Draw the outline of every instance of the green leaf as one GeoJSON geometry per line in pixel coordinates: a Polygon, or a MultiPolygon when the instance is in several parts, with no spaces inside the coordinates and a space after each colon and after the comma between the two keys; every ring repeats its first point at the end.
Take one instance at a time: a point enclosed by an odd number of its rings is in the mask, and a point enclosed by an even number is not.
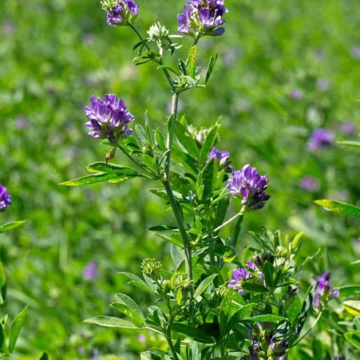
{"type": "Polygon", "coordinates": [[[157,67],[157,70],[166,70],[171,72],[178,76],[180,76],[180,75],[173,67],[166,65],[161,65],[157,67]]]}
{"type": "Polygon", "coordinates": [[[342,141],[337,143],[339,144],[352,147],[360,148],[360,142],[352,141],[342,141]]]}
{"type": "Polygon", "coordinates": [[[282,321],[286,320],[286,319],[280,316],[269,314],[265,314],[267,315],[261,315],[249,318],[242,319],[244,320],[242,321],[260,322],[269,322],[273,323],[282,321]]]}
{"type": "Polygon", "coordinates": [[[339,288],[340,293],[340,297],[343,297],[355,295],[360,293],[360,285],[348,285],[339,288]]]}
{"type": "Polygon", "coordinates": [[[47,353],[45,353],[41,356],[40,360],[49,360],[49,357],[47,353]]]}
{"type": "Polygon", "coordinates": [[[11,327],[9,337],[9,353],[13,353],[19,334],[27,311],[28,306],[26,306],[22,311],[14,320],[11,325],[11,327]]]}
{"type": "Polygon", "coordinates": [[[290,307],[288,308],[286,312],[289,320],[291,324],[295,322],[295,321],[301,313],[302,309],[302,303],[300,297],[296,294],[294,298],[294,300],[290,307]]]}
{"type": "Polygon", "coordinates": [[[146,291],[154,295],[156,294],[146,283],[145,281],[144,281],[136,275],[128,272],[121,272],[118,274],[123,275],[127,276],[131,281],[128,283],[136,287],[146,291]]]}
{"type": "Polygon", "coordinates": [[[324,200],[319,200],[315,201],[316,204],[322,206],[325,210],[332,211],[360,218],[360,208],[356,207],[356,206],[336,201],[322,199],[324,200]]]}
{"type": "Polygon", "coordinates": [[[157,225],[159,226],[155,226],[148,229],[150,231],[166,231],[177,230],[178,228],[177,226],[163,225],[157,225]]]}
{"type": "Polygon", "coordinates": [[[252,283],[243,283],[242,285],[242,289],[253,292],[268,292],[269,290],[263,286],[258,284],[252,283]]]}
{"type": "Polygon", "coordinates": [[[0,305],[4,303],[6,295],[6,276],[4,268],[2,262],[0,262],[0,305]]]}
{"type": "Polygon", "coordinates": [[[158,127],[155,131],[155,138],[156,144],[161,151],[165,151],[166,149],[165,141],[163,136],[159,128],[158,127]]]}
{"type": "Polygon", "coordinates": [[[125,167],[114,164],[102,162],[97,162],[90,164],[86,169],[90,172],[100,173],[115,174],[134,176],[139,176],[139,175],[136,170],[135,170],[131,168],[125,167]]]}
{"type": "Polygon", "coordinates": [[[230,204],[230,199],[229,197],[225,197],[219,202],[217,207],[216,216],[213,227],[216,228],[222,224],[223,223],[230,204]]]}
{"type": "Polygon", "coordinates": [[[203,198],[205,199],[210,196],[211,196],[215,188],[217,175],[217,165],[215,161],[215,159],[211,159],[206,165],[204,169],[201,174],[202,179],[201,179],[204,186],[203,194],[203,198]]]}
{"type": "Polygon", "coordinates": [[[4,353],[5,351],[5,336],[4,329],[2,324],[0,324],[0,353],[4,353]]]}
{"type": "Polygon", "coordinates": [[[273,289],[274,287],[274,278],[273,280],[274,274],[274,268],[272,264],[270,262],[266,261],[263,267],[263,272],[266,284],[266,287],[273,289]]]}
{"type": "MultiPolygon", "coordinates": [[[[118,179],[122,179],[122,175],[115,174],[111,173],[105,174],[107,173],[99,173],[97,174],[89,175],[72,180],[61,183],[60,184],[60,185],[67,186],[81,186],[108,181],[118,179]]],[[[127,175],[123,180],[128,179],[127,175]]]]}
{"type": "Polygon", "coordinates": [[[358,349],[360,349],[360,332],[355,330],[351,331],[350,331],[346,333],[345,334],[345,338],[347,341],[358,349]]]}
{"type": "Polygon", "coordinates": [[[200,166],[203,166],[205,163],[209,155],[211,150],[215,143],[217,136],[218,129],[218,125],[215,125],[211,130],[207,136],[207,137],[202,147],[199,160],[200,166]]]}
{"type": "Polygon", "coordinates": [[[14,221],[16,222],[11,222],[7,223],[4,225],[0,226],[0,233],[4,233],[8,231],[16,228],[24,224],[26,222],[24,221],[14,221]]]}
{"type": "Polygon", "coordinates": [[[194,79],[196,74],[196,58],[197,48],[198,47],[194,46],[190,49],[190,51],[188,55],[188,64],[189,76],[194,79]]]}
{"type": "Polygon", "coordinates": [[[135,325],[128,321],[121,319],[113,317],[100,315],[101,316],[96,316],[85,320],[84,323],[95,324],[104,327],[123,329],[138,329],[135,325]]]}
{"type": "MultiPolygon", "coordinates": [[[[232,240],[233,242],[233,246],[236,246],[237,243],[239,238],[242,226],[242,224],[244,216],[239,216],[234,229],[234,232],[232,240]]],[[[245,255],[245,252],[244,253],[245,255]]]]}
{"type": "Polygon", "coordinates": [[[194,296],[195,299],[201,295],[208,287],[213,281],[216,278],[218,274],[214,274],[212,275],[211,275],[202,281],[198,287],[197,287],[195,291],[194,296]]]}
{"type": "Polygon", "coordinates": [[[147,136],[145,130],[141,125],[137,124],[136,123],[135,130],[137,135],[141,141],[142,143],[147,142],[151,143],[150,142],[147,138],[147,136]]]}
{"type": "Polygon", "coordinates": [[[115,299],[116,303],[111,304],[111,306],[115,308],[131,319],[138,327],[142,327],[146,324],[145,319],[145,317],[143,313],[139,307],[131,298],[124,294],[118,293],[120,294],[116,294],[115,299]]]}
{"type": "Polygon", "coordinates": [[[216,64],[217,58],[218,58],[218,54],[216,54],[215,57],[213,55],[210,59],[206,75],[205,80],[205,85],[209,80],[216,64]]]}
{"type": "Polygon", "coordinates": [[[185,324],[179,323],[174,323],[172,327],[173,331],[181,334],[186,336],[191,339],[197,341],[201,343],[212,344],[214,343],[214,340],[205,333],[198,329],[193,328],[185,324]]]}
{"type": "Polygon", "coordinates": [[[343,305],[347,311],[351,314],[355,316],[360,316],[360,301],[352,300],[347,301],[343,302],[343,305]]]}
{"type": "Polygon", "coordinates": [[[199,153],[199,149],[195,140],[190,135],[187,131],[185,127],[179,122],[177,121],[175,124],[175,134],[177,138],[180,143],[188,153],[191,156],[196,159],[198,159],[199,153]]]}

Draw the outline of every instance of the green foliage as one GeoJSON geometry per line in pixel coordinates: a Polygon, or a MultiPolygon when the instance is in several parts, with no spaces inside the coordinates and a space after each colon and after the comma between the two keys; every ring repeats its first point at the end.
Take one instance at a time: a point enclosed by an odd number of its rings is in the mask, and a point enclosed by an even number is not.
{"type": "Polygon", "coordinates": [[[347,215],[356,217],[360,218],[360,208],[357,207],[352,205],[336,201],[330,200],[319,200],[315,201],[316,204],[322,206],[325,210],[332,211],[347,215]]]}

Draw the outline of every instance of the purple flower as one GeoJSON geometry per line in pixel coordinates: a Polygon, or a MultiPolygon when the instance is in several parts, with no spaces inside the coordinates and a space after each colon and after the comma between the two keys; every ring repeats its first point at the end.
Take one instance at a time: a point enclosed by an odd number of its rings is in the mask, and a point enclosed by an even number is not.
{"type": "Polygon", "coordinates": [[[104,99],[91,97],[91,106],[84,107],[86,115],[89,120],[85,125],[90,129],[89,136],[96,138],[106,138],[114,145],[123,138],[131,135],[132,130],[128,128],[128,124],[134,120],[135,118],[126,108],[124,101],[120,99],[117,99],[116,95],[112,94],[106,94],[104,99]]]}
{"type": "Polygon", "coordinates": [[[333,134],[329,131],[325,129],[319,128],[314,131],[311,137],[308,142],[307,146],[308,150],[312,152],[318,149],[332,146],[335,140],[335,138],[333,134]]]}
{"type": "Polygon", "coordinates": [[[314,177],[310,176],[306,176],[301,179],[301,188],[307,191],[312,192],[318,191],[320,186],[318,180],[314,177]]]}
{"type": "Polygon", "coordinates": [[[261,208],[265,206],[265,202],[271,197],[265,193],[267,188],[268,180],[269,180],[267,176],[260,176],[256,168],[251,168],[249,164],[243,167],[242,170],[236,171],[232,173],[233,178],[228,180],[228,187],[230,194],[234,197],[242,197],[242,204],[245,206],[249,206],[251,209],[256,210],[261,208]]]}
{"type": "Polygon", "coordinates": [[[358,46],[354,46],[351,50],[351,55],[354,59],[359,60],[360,58],[360,45],[356,45],[358,46]]]}
{"type": "Polygon", "coordinates": [[[300,90],[293,90],[293,91],[289,93],[289,97],[295,100],[299,100],[302,99],[303,95],[302,91],[300,90]]]}
{"type": "Polygon", "coordinates": [[[321,302],[322,301],[326,302],[327,301],[331,299],[329,298],[336,298],[340,295],[339,290],[333,290],[330,279],[330,273],[331,272],[327,271],[321,275],[317,277],[317,286],[315,295],[313,301],[313,307],[316,309],[320,308],[321,302]]]}
{"type": "Polygon", "coordinates": [[[8,191],[7,188],[6,188],[0,184],[0,212],[3,211],[5,211],[6,208],[10,206],[12,202],[11,200],[11,196],[10,196],[8,191]]]}
{"type": "Polygon", "coordinates": [[[208,160],[214,159],[219,163],[220,167],[229,171],[231,171],[232,168],[230,158],[230,153],[227,151],[221,151],[213,147],[209,155],[208,160]]]}
{"type": "Polygon", "coordinates": [[[102,7],[107,13],[107,21],[108,25],[115,26],[125,26],[129,24],[133,24],[138,14],[139,9],[139,5],[134,2],[136,1],[130,0],[101,0],[102,7]]]}
{"type": "Polygon", "coordinates": [[[224,0],[188,0],[187,6],[184,6],[184,13],[178,14],[178,24],[179,22],[178,32],[183,35],[188,35],[197,38],[204,35],[219,36],[225,32],[225,28],[220,27],[226,23],[222,16],[228,11],[225,7],[224,0]]]}
{"type": "Polygon", "coordinates": [[[346,121],[348,122],[342,122],[340,126],[341,131],[346,135],[350,135],[354,133],[356,131],[356,127],[354,123],[350,121],[346,121]]]}
{"type": "Polygon", "coordinates": [[[251,276],[251,273],[247,270],[243,268],[238,268],[233,271],[230,283],[229,282],[228,288],[232,288],[237,291],[241,295],[243,295],[244,292],[241,287],[242,287],[242,282],[247,279],[251,276]]]}
{"type": "Polygon", "coordinates": [[[89,280],[89,281],[98,279],[99,272],[98,274],[98,268],[96,262],[92,261],[90,261],[86,266],[83,272],[83,277],[85,280],[89,280]]]}

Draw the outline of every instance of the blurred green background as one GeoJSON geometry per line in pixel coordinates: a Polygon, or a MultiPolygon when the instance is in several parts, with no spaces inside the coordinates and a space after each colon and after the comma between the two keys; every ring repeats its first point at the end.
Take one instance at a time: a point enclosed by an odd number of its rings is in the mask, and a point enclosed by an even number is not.
{"type": "MultiPolygon", "coordinates": [[[[86,164],[104,159],[106,148],[87,136],[83,107],[88,104],[91,95],[100,96],[112,92],[122,98],[141,124],[145,110],[156,125],[164,126],[171,97],[165,80],[152,64],[136,67],[130,62],[135,55],[131,47],[138,41],[129,28],[109,27],[98,1],[70,0],[2,0],[0,7],[0,182],[8,188],[13,198],[13,205],[1,217],[1,221],[27,219],[26,226],[1,237],[0,256],[5,265],[9,282],[8,303],[4,310],[13,317],[26,303],[30,306],[15,359],[31,359],[47,350],[53,359],[87,359],[97,354],[100,359],[138,359],[138,352],[158,343],[154,335],[128,337],[114,331],[97,328],[80,323],[87,317],[110,312],[108,304],[116,292],[123,291],[145,303],[148,299],[127,286],[118,272],[124,270],[139,273],[141,260],[146,257],[155,257],[166,261],[168,246],[145,229],[151,226],[173,220],[165,204],[145,190],[155,186],[139,179],[119,185],[102,184],[84,188],[68,189],[57,185],[62,181],[84,175],[86,164]],[[99,276],[92,280],[84,279],[83,272],[89,261],[95,261],[99,276]]],[[[314,129],[322,127],[331,131],[338,140],[356,138],[360,125],[360,43],[358,2],[354,0],[319,1],[301,0],[294,2],[282,0],[227,0],[226,33],[222,38],[206,38],[199,43],[198,62],[205,68],[210,56],[219,53],[219,62],[208,87],[183,94],[181,101],[181,113],[195,127],[210,126],[222,115],[221,143],[217,147],[230,151],[235,169],[249,163],[270,176],[269,193],[273,196],[264,209],[249,215],[243,230],[240,250],[251,240],[246,230],[259,230],[262,225],[292,235],[299,231],[305,231],[304,257],[322,248],[322,255],[309,264],[307,271],[317,274],[326,268],[333,270],[333,285],[359,282],[359,265],[353,267],[349,263],[359,258],[359,220],[325,212],[312,203],[315,199],[330,198],[360,205],[359,158],[357,151],[337,146],[312,153],[307,152],[307,142],[314,129]],[[303,176],[314,176],[318,182],[318,189],[309,192],[301,187],[303,176]],[[353,122],[355,130],[343,132],[345,122],[353,122]]],[[[176,17],[185,3],[181,1],[139,1],[141,8],[136,24],[143,35],[157,18],[174,34],[177,29],[176,17]]],[[[319,354],[328,358],[331,338],[322,337],[319,354]]],[[[178,55],[184,57],[192,41],[184,38],[178,55]]],[[[119,154],[114,162],[124,164],[128,161],[119,154]]],[[[313,359],[312,349],[305,342],[306,353],[313,359]]],[[[176,65],[176,55],[167,62],[176,65]]],[[[320,330],[314,337],[322,336],[320,330]]]]}

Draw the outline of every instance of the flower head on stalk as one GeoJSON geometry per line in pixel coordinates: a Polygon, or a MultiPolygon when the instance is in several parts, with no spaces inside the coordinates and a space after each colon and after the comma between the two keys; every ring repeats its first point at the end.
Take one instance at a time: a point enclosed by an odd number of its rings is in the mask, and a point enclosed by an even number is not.
{"type": "Polygon", "coordinates": [[[184,6],[184,13],[178,14],[178,24],[179,22],[178,32],[183,35],[188,35],[197,38],[205,35],[216,36],[222,35],[226,30],[221,26],[225,24],[225,21],[222,16],[228,11],[225,7],[224,0],[188,0],[187,6],[184,6]]]}
{"type": "Polygon", "coordinates": [[[233,270],[232,276],[228,286],[229,289],[232,288],[237,291],[240,295],[244,295],[244,291],[242,288],[242,283],[249,278],[254,276],[254,278],[258,280],[260,279],[261,280],[263,276],[262,272],[259,271],[253,262],[247,262],[246,267],[254,271],[255,272],[252,272],[244,268],[240,268],[233,270]]]}
{"type": "Polygon", "coordinates": [[[319,128],[314,131],[309,141],[307,146],[308,150],[312,152],[322,148],[330,147],[334,144],[335,139],[334,135],[329,131],[325,129],[319,128]]]}
{"type": "Polygon", "coordinates": [[[260,209],[265,206],[265,202],[270,199],[270,196],[265,193],[269,179],[268,180],[268,176],[261,176],[255,167],[251,168],[249,164],[243,167],[242,170],[236,171],[232,173],[233,178],[228,180],[228,187],[230,194],[234,197],[242,197],[242,204],[254,210],[260,209]]]}
{"type": "Polygon", "coordinates": [[[139,5],[134,2],[136,1],[130,0],[101,0],[101,4],[103,9],[107,12],[107,21],[108,25],[117,26],[125,26],[129,24],[133,24],[138,14],[139,9],[139,5]]]}
{"type": "Polygon", "coordinates": [[[132,134],[132,130],[128,128],[128,124],[136,118],[127,109],[123,100],[118,98],[113,94],[106,94],[104,99],[100,98],[91,97],[91,106],[84,107],[86,115],[89,120],[85,125],[90,129],[89,136],[96,138],[108,139],[112,145],[116,145],[119,140],[132,134]]]}
{"type": "Polygon", "coordinates": [[[330,277],[330,273],[331,272],[327,271],[321,275],[317,277],[317,286],[315,295],[312,304],[315,309],[319,309],[321,304],[321,302],[326,302],[330,300],[330,298],[337,298],[339,295],[339,290],[333,290],[331,283],[330,277]]]}
{"type": "Polygon", "coordinates": [[[10,206],[12,202],[11,200],[11,196],[8,191],[6,187],[5,187],[0,184],[0,212],[3,211],[5,211],[6,208],[10,206]]]}
{"type": "Polygon", "coordinates": [[[214,159],[218,162],[221,169],[224,169],[230,172],[232,169],[230,157],[230,153],[227,151],[221,151],[213,147],[210,152],[208,159],[209,161],[213,159],[214,159]]]}

